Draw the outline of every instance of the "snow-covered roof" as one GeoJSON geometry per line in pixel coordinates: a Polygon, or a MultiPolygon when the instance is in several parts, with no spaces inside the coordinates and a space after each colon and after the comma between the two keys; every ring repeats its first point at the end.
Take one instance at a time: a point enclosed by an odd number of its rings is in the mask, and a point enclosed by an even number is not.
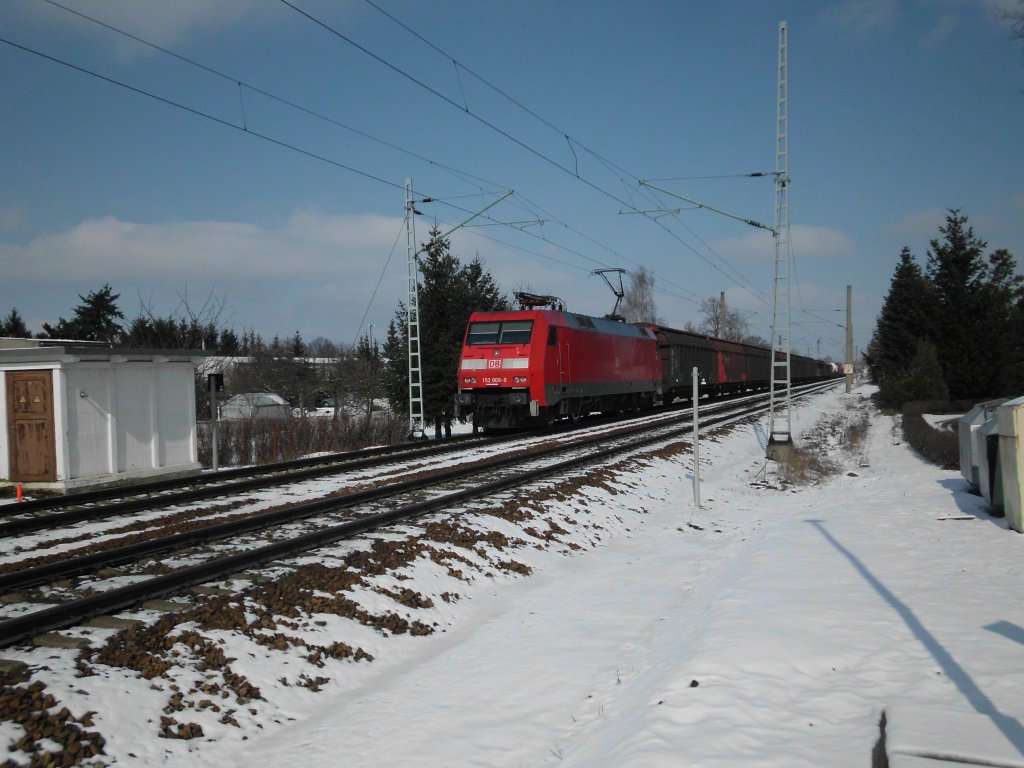
{"type": "Polygon", "coordinates": [[[242,393],[228,398],[223,405],[243,405],[249,407],[257,407],[281,405],[288,405],[287,401],[282,397],[275,393],[242,393]]]}

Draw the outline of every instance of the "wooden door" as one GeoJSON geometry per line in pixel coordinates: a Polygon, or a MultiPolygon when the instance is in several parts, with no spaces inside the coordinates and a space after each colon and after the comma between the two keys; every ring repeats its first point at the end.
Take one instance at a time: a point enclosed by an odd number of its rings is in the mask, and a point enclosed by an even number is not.
{"type": "Polygon", "coordinates": [[[6,373],[7,418],[9,441],[9,464],[11,481],[32,482],[51,482],[56,480],[56,462],[53,405],[52,371],[33,371],[29,372],[10,372],[6,373]]]}

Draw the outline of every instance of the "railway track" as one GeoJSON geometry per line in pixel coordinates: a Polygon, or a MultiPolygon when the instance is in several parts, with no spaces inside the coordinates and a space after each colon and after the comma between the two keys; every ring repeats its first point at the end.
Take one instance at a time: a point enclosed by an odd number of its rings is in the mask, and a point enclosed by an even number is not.
{"type": "MultiPolygon", "coordinates": [[[[517,439],[518,435],[504,436],[460,435],[438,442],[396,445],[331,454],[251,467],[231,468],[201,475],[172,478],[28,500],[20,503],[0,506],[0,538],[92,520],[100,519],[240,494],[302,481],[401,463],[413,459],[423,459],[458,452],[475,445],[489,445],[517,439]]],[[[603,426],[621,420],[616,417],[599,417],[587,421],[588,426],[603,426]]],[[[566,423],[553,429],[552,433],[561,433],[576,428],[566,423]]],[[[673,412],[686,406],[677,403],[666,411],[673,412]]]]}
{"type": "MultiPolygon", "coordinates": [[[[534,447],[426,473],[377,488],[369,488],[291,505],[188,531],[72,557],[60,557],[44,565],[8,571],[0,576],[0,591],[11,591],[83,574],[95,574],[101,569],[189,547],[206,546],[255,532],[303,523],[311,528],[273,541],[249,542],[247,550],[212,556],[206,561],[173,568],[170,572],[85,595],[61,604],[26,612],[0,622],[0,647],[13,645],[48,631],[78,624],[95,615],[114,612],[200,584],[395,523],[499,493],[656,443],[674,439],[690,432],[684,416],[671,414],[641,419],[636,423],[568,439],[558,434],[534,447]],[[348,516],[339,522],[338,513],[348,516]]],[[[765,395],[705,408],[701,420],[708,427],[734,422],[763,411],[765,395]]],[[[84,583],[78,591],[95,591],[98,583],[84,583]]],[[[819,385],[797,396],[812,394],[823,387],[819,385]]],[[[164,557],[163,563],[174,562],[173,557],[164,557]]]]}
{"type": "Polygon", "coordinates": [[[0,508],[0,538],[80,522],[237,494],[300,481],[460,451],[473,445],[497,442],[503,439],[468,435],[437,443],[390,446],[295,460],[256,467],[235,468],[198,476],[170,479],[137,484],[128,487],[106,488],[64,496],[36,499],[0,508]]]}

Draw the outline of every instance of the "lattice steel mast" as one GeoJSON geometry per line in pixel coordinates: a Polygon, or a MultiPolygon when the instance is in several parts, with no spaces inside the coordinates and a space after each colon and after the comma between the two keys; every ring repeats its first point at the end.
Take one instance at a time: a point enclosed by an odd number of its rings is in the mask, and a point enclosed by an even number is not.
{"type": "Polygon", "coordinates": [[[768,432],[770,454],[774,444],[788,444],[792,442],[791,427],[790,302],[790,268],[791,252],[788,195],[789,180],[788,169],[788,77],[787,22],[781,21],[779,27],[777,129],[775,225],[774,229],[775,257],[773,293],[771,383],[768,432]]]}
{"type": "Polygon", "coordinates": [[[417,252],[414,223],[415,212],[411,179],[406,179],[406,216],[408,289],[407,324],[409,387],[409,409],[410,439],[422,433],[423,423],[422,374],[420,356],[420,333],[418,295],[417,252]]]}

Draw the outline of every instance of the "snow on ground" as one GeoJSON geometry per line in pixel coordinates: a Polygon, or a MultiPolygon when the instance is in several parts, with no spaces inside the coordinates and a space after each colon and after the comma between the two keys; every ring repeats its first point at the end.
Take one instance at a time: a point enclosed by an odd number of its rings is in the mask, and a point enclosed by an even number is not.
{"type": "MultiPolygon", "coordinates": [[[[207,738],[185,741],[155,738],[154,714],[166,699],[166,681],[133,679],[121,671],[83,679],[70,678],[73,655],[57,650],[26,652],[24,660],[48,667],[36,674],[74,711],[96,710],[97,727],[107,738],[107,761],[117,764],[243,766],[668,766],[861,767],[869,765],[881,712],[948,710],[983,717],[1024,756],[1020,717],[1024,707],[1024,540],[988,514],[957,473],[939,470],[894,441],[891,419],[874,413],[867,444],[846,458],[842,472],[817,485],[780,490],[764,483],[764,426],[753,424],[701,445],[703,510],[694,508],[688,451],[643,459],[611,483],[553,503],[556,522],[567,530],[553,546],[501,552],[534,569],[525,577],[481,566],[471,581],[457,581],[426,557],[382,584],[413,588],[434,599],[434,607],[414,615],[439,627],[430,637],[392,636],[331,616],[323,632],[374,654],[373,663],[329,660],[319,692],[287,682],[305,668],[298,654],[271,656],[231,635],[222,638],[235,670],[259,686],[267,699],[235,714],[242,728],[203,723],[207,738]],[[450,590],[461,595],[451,603],[439,597],[450,590]]],[[[851,420],[868,404],[863,389],[849,396],[830,393],[795,411],[793,432],[799,436],[822,417],[851,420]]],[[[523,528],[506,520],[472,515],[471,522],[523,538],[523,528]]],[[[358,597],[366,605],[389,600],[368,591],[358,597]]]]}
{"type": "MultiPolygon", "coordinates": [[[[1024,540],[987,515],[956,473],[940,471],[916,458],[905,445],[894,445],[889,420],[876,414],[864,468],[858,465],[819,487],[785,492],[749,486],[762,464],[756,429],[746,428],[720,445],[705,445],[704,510],[693,509],[690,484],[676,462],[655,463],[621,504],[642,503],[648,513],[599,549],[547,563],[535,576],[474,593],[475,613],[441,639],[426,641],[423,655],[323,702],[317,714],[253,744],[234,764],[292,765],[581,766],[867,766],[883,707],[920,705],[1016,719],[1024,709],[1024,597],[1012,586],[1021,583],[1024,540]]],[[[832,396],[831,404],[842,408],[849,399],[832,396]]]]}
{"type": "Polygon", "coordinates": [[[927,423],[934,428],[940,430],[958,432],[960,418],[965,414],[923,414],[922,416],[927,423]]]}

